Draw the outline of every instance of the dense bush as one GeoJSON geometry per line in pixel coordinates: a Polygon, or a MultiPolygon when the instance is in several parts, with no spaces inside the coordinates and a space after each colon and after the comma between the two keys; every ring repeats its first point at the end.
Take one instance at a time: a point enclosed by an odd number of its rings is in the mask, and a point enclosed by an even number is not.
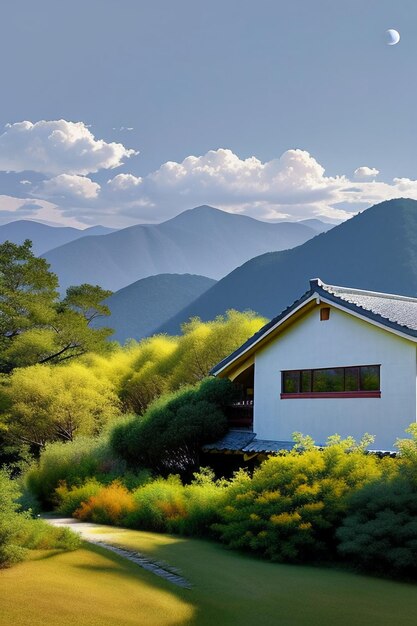
{"type": "Polygon", "coordinates": [[[79,519],[101,523],[121,525],[137,529],[179,533],[184,535],[205,536],[211,535],[211,525],[220,520],[219,511],[225,498],[227,481],[216,481],[213,472],[206,468],[195,474],[192,483],[184,486],[178,476],[170,476],[166,479],[158,478],[139,487],[130,492],[118,482],[105,486],[93,481],[87,481],[85,485],[68,490],[64,485],[57,489],[61,503],[58,511],[67,514],[72,514],[79,519]]]}
{"type": "Polygon", "coordinates": [[[381,480],[366,486],[351,498],[349,511],[337,533],[339,544],[338,549],[340,554],[359,567],[386,575],[417,575],[417,484],[406,476],[398,476],[390,480],[381,480]]]}
{"type": "Polygon", "coordinates": [[[367,456],[360,450],[350,450],[347,454],[347,442],[341,442],[333,439],[333,443],[322,451],[311,449],[301,453],[293,452],[270,458],[256,470],[252,478],[242,471],[236,475],[227,491],[227,501],[221,512],[222,522],[215,527],[222,541],[234,548],[251,550],[274,560],[292,562],[299,562],[314,559],[326,559],[332,556],[335,550],[335,531],[347,509],[347,496],[361,488],[365,483],[381,475],[381,463],[373,456],[367,456]]]}
{"type": "Polygon", "coordinates": [[[24,550],[18,540],[19,532],[23,525],[25,517],[19,513],[19,506],[16,501],[19,496],[19,493],[16,482],[12,481],[9,476],[5,471],[0,470],[0,567],[7,567],[23,559],[24,555],[24,550]]]}
{"type": "Polygon", "coordinates": [[[117,481],[115,481],[109,485],[104,486],[100,489],[86,501],[81,503],[80,507],[74,511],[74,516],[81,520],[104,524],[120,525],[129,513],[133,511],[135,507],[133,496],[124,485],[117,481]]]}
{"type": "Polygon", "coordinates": [[[81,485],[69,488],[65,482],[61,483],[55,490],[56,512],[63,515],[71,515],[92,497],[98,494],[103,487],[103,485],[93,478],[81,485]]]}
{"type": "Polygon", "coordinates": [[[183,476],[198,467],[199,451],[204,443],[217,439],[227,431],[227,421],[223,409],[234,397],[235,391],[231,382],[227,380],[207,379],[195,388],[187,388],[157,400],[149,407],[144,416],[134,418],[129,422],[114,427],[110,441],[115,453],[126,460],[131,467],[145,466],[166,475],[170,473],[179,473],[183,476]]]}
{"type": "Polygon", "coordinates": [[[36,520],[31,518],[29,513],[22,513],[18,504],[19,492],[16,481],[11,480],[6,471],[0,469],[0,567],[8,567],[21,560],[25,557],[27,549],[49,549],[53,548],[64,549],[76,549],[80,543],[79,537],[67,529],[52,527],[42,520],[36,520]]]}
{"type": "MultiPolygon", "coordinates": [[[[232,352],[263,326],[266,320],[250,312],[243,313],[231,310],[225,316],[219,316],[213,321],[203,322],[197,317],[182,326],[182,334],[176,337],[156,336],[144,340],[137,344],[133,342],[123,351],[131,357],[128,369],[120,380],[120,394],[126,410],[142,415],[150,403],[162,394],[175,391],[185,385],[194,385],[206,377],[214,365],[232,352]]],[[[115,354],[112,360],[120,358],[115,354]]]]}
{"type": "Polygon", "coordinates": [[[405,576],[417,576],[417,424],[413,424],[406,430],[412,437],[396,441],[401,454],[389,472],[380,479],[367,485],[351,497],[347,514],[337,533],[339,541],[338,549],[340,554],[361,569],[377,572],[384,575],[405,576]]]}
{"type": "Polygon", "coordinates": [[[24,481],[26,486],[38,499],[43,507],[50,507],[58,503],[54,492],[61,482],[65,482],[67,486],[80,485],[88,478],[95,477],[99,480],[108,481],[120,476],[125,470],[125,465],[123,461],[116,457],[109,445],[107,432],[100,437],[94,438],[80,437],[69,443],[58,442],[47,444],[38,462],[34,463],[25,474],[24,481]]]}
{"type": "Polygon", "coordinates": [[[211,525],[220,520],[219,512],[225,498],[227,481],[216,481],[213,472],[207,468],[203,468],[199,472],[194,474],[194,480],[189,484],[184,486],[178,476],[170,476],[166,479],[160,478],[134,491],[135,510],[125,519],[125,524],[132,528],[170,532],[191,536],[212,536],[211,525]]]}
{"type": "Polygon", "coordinates": [[[119,401],[112,382],[104,379],[81,363],[74,362],[67,365],[54,366],[46,364],[17,369],[13,372],[4,386],[2,392],[8,402],[9,407],[4,417],[9,434],[12,439],[24,442],[37,449],[42,447],[48,442],[59,440],[70,441],[77,435],[89,436],[98,434],[107,422],[119,414],[119,401]]]}
{"type": "Polygon", "coordinates": [[[52,526],[43,520],[39,519],[26,518],[19,530],[18,537],[19,542],[23,545],[25,549],[35,550],[50,550],[54,549],[67,550],[74,550],[81,546],[81,539],[78,534],[72,532],[69,528],[52,526]]]}

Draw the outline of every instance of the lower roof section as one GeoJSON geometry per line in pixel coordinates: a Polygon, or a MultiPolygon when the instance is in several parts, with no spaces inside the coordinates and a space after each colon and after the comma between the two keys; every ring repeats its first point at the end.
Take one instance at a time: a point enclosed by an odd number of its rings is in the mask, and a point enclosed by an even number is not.
{"type": "Polygon", "coordinates": [[[284,441],[260,440],[256,439],[256,433],[250,431],[240,430],[230,430],[226,435],[216,442],[210,443],[203,446],[204,452],[227,452],[244,454],[247,453],[269,453],[278,452],[282,450],[289,451],[294,448],[294,442],[284,441]]]}
{"type": "MultiPolygon", "coordinates": [[[[202,448],[204,452],[238,454],[268,454],[277,453],[281,451],[290,451],[294,449],[295,443],[291,441],[262,440],[256,438],[256,433],[246,430],[229,430],[222,438],[217,441],[206,444],[202,448]]],[[[393,450],[381,450],[373,449],[368,451],[369,454],[375,454],[379,456],[396,456],[397,452],[393,450]]],[[[325,446],[318,446],[317,447],[322,448],[325,446]]]]}

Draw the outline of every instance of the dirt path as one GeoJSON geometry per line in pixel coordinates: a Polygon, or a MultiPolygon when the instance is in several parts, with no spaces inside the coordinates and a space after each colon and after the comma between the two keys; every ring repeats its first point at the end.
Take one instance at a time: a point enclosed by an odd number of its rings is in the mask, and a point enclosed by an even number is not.
{"type": "Polygon", "coordinates": [[[176,569],[164,563],[153,561],[146,556],[138,552],[132,551],[119,546],[108,543],[108,535],[94,532],[103,526],[92,523],[80,522],[71,518],[49,518],[45,520],[52,525],[60,527],[67,527],[81,535],[82,539],[88,542],[101,547],[113,552],[133,562],[148,571],[178,586],[189,589],[191,588],[191,584],[184,578],[180,574],[176,569]]]}

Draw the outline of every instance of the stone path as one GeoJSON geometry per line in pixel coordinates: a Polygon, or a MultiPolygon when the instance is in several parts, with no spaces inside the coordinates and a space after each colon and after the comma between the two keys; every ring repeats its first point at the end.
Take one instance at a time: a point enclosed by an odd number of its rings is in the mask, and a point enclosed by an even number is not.
{"type": "Polygon", "coordinates": [[[80,534],[83,539],[88,542],[113,552],[135,563],[144,569],[176,585],[187,589],[191,589],[191,585],[186,579],[182,577],[177,569],[162,563],[153,561],[148,557],[138,552],[107,543],[108,542],[104,540],[108,538],[105,534],[101,535],[96,533],[93,536],[89,531],[101,528],[98,524],[79,522],[71,518],[49,518],[45,520],[54,526],[67,527],[80,534]]]}

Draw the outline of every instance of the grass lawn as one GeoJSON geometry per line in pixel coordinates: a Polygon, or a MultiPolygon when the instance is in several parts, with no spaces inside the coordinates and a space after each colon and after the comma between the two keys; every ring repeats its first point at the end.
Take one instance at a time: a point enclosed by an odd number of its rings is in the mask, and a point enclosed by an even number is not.
{"type": "Polygon", "coordinates": [[[150,533],[101,527],[96,531],[107,536],[106,541],[134,549],[181,569],[182,573],[194,586],[192,590],[178,588],[114,554],[89,544],[74,553],[56,554],[39,553],[30,561],[0,572],[0,626],[27,626],[49,624],[56,626],[124,625],[131,624],[147,626],[184,625],[211,626],[354,626],[415,625],[417,612],[417,586],[377,579],[329,569],[273,564],[230,552],[213,543],[150,533]]]}

